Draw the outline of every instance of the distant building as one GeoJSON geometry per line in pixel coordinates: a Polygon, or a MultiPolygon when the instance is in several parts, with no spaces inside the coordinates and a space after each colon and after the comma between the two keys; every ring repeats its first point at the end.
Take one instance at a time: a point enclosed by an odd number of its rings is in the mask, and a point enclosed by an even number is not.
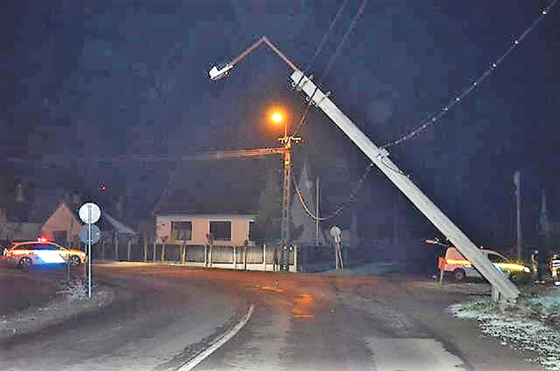
{"type": "Polygon", "coordinates": [[[255,218],[255,214],[225,214],[167,213],[160,211],[156,214],[157,232],[157,237],[158,241],[164,241],[169,244],[204,245],[208,243],[207,234],[211,234],[215,244],[225,246],[240,246],[244,245],[245,241],[250,242],[250,236],[251,226],[255,218]]]}
{"type": "MultiPolygon", "coordinates": [[[[14,241],[35,240],[40,237],[56,242],[64,246],[71,246],[75,247],[81,244],[79,234],[83,224],[78,216],[78,212],[85,199],[90,200],[94,197],[84,197],[81,191],[69,191],[59,187],[49,188],[19,183],[13,187],[11,199],[5,200],[0,204],[0,241],[14,241]]],[[[101,204],[102,212],[102,218],[96,225],[100,226],[104,238],[109,239],[113,242],[118,242],[118,238],[130,239],[136,237],[136,232],[108,214],[114,210],[101,204]]],[[[118,213],[121,202],[117,202],[114,211],[118,213]]]]}
{"type": "Polygon", "coordinates": [[[154,210],[157,240],[164,241],[169,244],[204,245],[208,243],[207,235],[211,234],[216,245],[229,246],[242,246],[246,242],[252,244],[252,227],[257,214],[259,196],[264,186],[265,165],[262,161],[246,160],[224,160],[222,161],[201,163],[191,166],[172,183],[159,200],[154,210]]]}
{"type": "Polygon", "coordinates": [[[0,205],[0,241],[15,241],[34,240],[38,238],[40,233],[41,221],[33,212],[33,202],[27,196],[27,191],[22,183],[16,183],[12,189],[6,193],[12,197],[5,197],[0,205]]]}
{"type": "Polygon", "coordinates": [[[57,208],[48,216],[42,225],[40,231],[41,237],[44,237],[51,241],[53,241],[63,245],[70,245],[75,246],[79,244],[79,234],[82,224],[78,216],[75,206],[64,200],[59,203],[57,208]]]}

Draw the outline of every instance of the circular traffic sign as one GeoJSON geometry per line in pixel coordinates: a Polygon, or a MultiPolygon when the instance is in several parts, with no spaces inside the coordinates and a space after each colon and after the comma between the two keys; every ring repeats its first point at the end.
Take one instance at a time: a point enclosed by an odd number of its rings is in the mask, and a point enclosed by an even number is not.
{"type": "Polygon", "coordinates": [[[337,226],[333,226],[330,230],[330,233],[333,238],[335,238],[340,237],[341,233],[341,229],[337,226]]]}
{"type": "Polygon", "coordinates": [[[79,214],[80,218],[83,222],[87,224],[91,224],[95,223],[100,219],[101,213],[99,206],[93,203],[87,203],[83,205],[82,205],[80,209],[79,210],[79,214]]]}
{"type": "Polygon", "coordinates": [[[81,229],[79,235],[81,241],[86,244],[89,242],[88,239],[88,228],[92,227],[91,228],[91,244],[95,244],[99,241],[101,236],[101,232],[99,228],[95,225],[87,226],[89,225],[84,225],[81,229]]]}

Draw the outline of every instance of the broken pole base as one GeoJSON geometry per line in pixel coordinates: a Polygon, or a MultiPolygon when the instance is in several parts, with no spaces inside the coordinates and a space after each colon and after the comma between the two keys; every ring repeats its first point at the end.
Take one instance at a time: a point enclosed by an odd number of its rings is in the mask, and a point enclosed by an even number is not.
{"type": "Polygon", "coordinates": [[[504,312],[506,310],[515,306],[516,304],[516,300],[506,299],[498,290],[494,285],[492,285],[491,298],[492,302],[496,305],[497,305],[500,312],[504,312]]]}

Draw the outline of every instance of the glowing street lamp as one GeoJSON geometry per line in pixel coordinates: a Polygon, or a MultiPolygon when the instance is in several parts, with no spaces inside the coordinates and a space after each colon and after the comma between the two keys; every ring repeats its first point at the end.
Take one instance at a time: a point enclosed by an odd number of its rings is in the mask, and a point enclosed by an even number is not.
{"type": "Polygon", "coordinates": [[[271,119],[274,123],[279,123],[283,122],[283,117],[281,113],[277,112],[276,112],[272,114],[271,119]]]}
{"type": "Polygon", "coordinates": [[[277,110],[273,110],[271,114],[270,115],[270,120],[273,124],[277,125],[284,124],[284,138],[288,137],[288,130],[287,132],[288,126],[288,121],[285,117],[285,116],[281,111],[277,110]]]}

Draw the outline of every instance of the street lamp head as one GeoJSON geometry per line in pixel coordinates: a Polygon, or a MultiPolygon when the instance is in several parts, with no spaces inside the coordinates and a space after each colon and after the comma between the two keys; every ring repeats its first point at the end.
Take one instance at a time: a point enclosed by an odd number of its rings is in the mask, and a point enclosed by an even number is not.
{"type": "Polygon", "coordinates": [[[211,80],[216,81],[221,79],[227,76],[232,68],[233,68],[233,65],[229,64],[224,65],[213,66],[209,73],[208,73],[211,80]]]}
{"type": "Polygon", "coordinates": [[[271,120],[275,123],[281,123],[283,120],[283,115],[279,112],[273,112],[271,116],[271,120]]]}
{"type": "Polygon", "coordinates": [[[280,125],[287,122],[288,118],[289,115],[287,110],[282,105],[278,104],[274,104],[267,109],[266,113],[266,117],[269,122],[276,126],[280,125]]]}

